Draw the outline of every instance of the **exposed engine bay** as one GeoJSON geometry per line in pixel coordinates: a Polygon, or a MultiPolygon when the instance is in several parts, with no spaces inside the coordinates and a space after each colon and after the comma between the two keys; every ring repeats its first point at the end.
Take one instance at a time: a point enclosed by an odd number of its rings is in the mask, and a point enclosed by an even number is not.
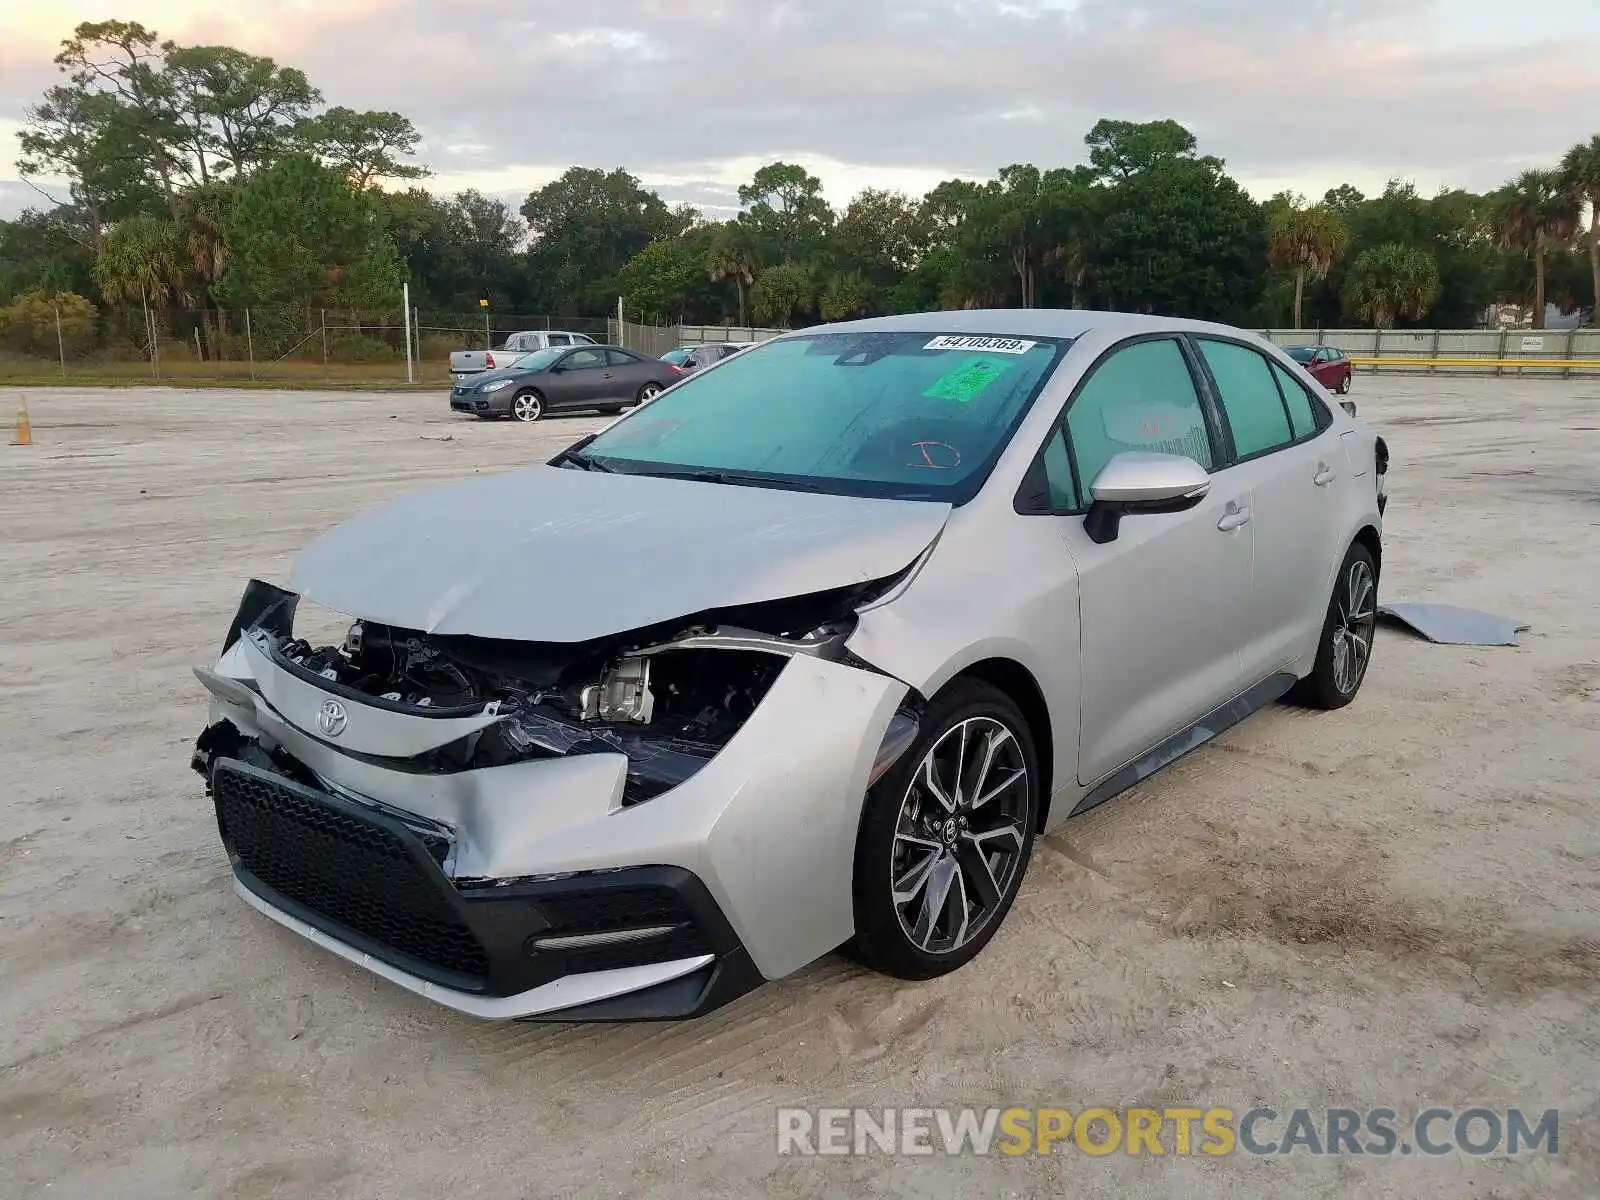
{"type": "MultiPolygon", "coordinates": [[[[432,716],[498,716],[496,723],[415,758],[386,762],[391,768],[428,773],[450,773],[494,767],[544,757],[621,752],[630,760],[623,804],[646,801],[686,780],[715,756],[754,712],[792,655],[841,659],[864,588],[759,606],[734,614],[706,614],[693,623],[577,644],[514,642],[429,634],[356,620],[341,643],[315,645],[293,633],[296,596],[254,580],[228,638],[248,637],[280,667],[337,695],[390,710],[432,716]],[[721,623],[723,616],[739,618],[739,625],[721,623]]],[[[206,774],[213,756],[203,744],[194,765],[206,774]]]]}

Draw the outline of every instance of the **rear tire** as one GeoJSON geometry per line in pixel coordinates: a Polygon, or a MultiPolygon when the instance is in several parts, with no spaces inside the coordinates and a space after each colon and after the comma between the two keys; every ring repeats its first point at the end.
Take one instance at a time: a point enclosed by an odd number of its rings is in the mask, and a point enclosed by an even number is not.
{"type": "Polygon", "coordinates": [[[998,930],[1015,898],[1030,857],[1039,810],[1039,771],[1032,736],[1020,709],[1005,693],[984,682],[962,678],[927,706],[917,740],[867,794],[856,850],[853,887],[856,934],[848,953],[870,968],[902,979],[921,980],[947,974],[975,958],[998,930]]]}
{"type": "Polygon", "coordinates": [[[1350,392],[1352,384],[1352,374],[1348,373],[1343,376],[1337,389],[1337,393],[1341,395],[1346,395],[1350,392]]]}
{"type": "Polygon", "coordinates": [[[644,403],[652,398],[663,390],[662,386],[653,381],[645,384],[640,390],[637,397],[636,403],[644,403]]]}
{"type": "Polygon", "coordinates": [[[1299,681],[1286,697],[1292,702],[1324,710],[1340,709],[1355,699],[1369,667],[1376,626],[1377,594],[1377,570],[1372,555],[1365,546],[1357,542],[1351,546],[1338,572],[1319,641],[1316,663],[1311,674],[1299,681]]]}

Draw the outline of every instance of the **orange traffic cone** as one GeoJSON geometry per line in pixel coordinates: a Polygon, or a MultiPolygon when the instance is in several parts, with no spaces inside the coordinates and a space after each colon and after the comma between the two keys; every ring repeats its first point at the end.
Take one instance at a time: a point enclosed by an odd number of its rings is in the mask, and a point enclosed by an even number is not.
{"type": "Polygon", "coordinates": [[[31,427],[25,397],[19,405],[16,424],[16,434],[11,445],[16,446],[32,446],[31,427]]]}

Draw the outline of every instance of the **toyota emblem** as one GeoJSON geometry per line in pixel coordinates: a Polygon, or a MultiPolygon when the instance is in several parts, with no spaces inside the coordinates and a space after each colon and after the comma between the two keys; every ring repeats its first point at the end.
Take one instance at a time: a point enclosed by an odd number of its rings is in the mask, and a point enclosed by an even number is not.
{"type": "Polygon", "coordinates": [[[347,725],[347,714],[344,706],[339,700],[329,699],[323,702],[318,713],[317,722],[320,732],[329,737],[339,737],[347,725]]]}

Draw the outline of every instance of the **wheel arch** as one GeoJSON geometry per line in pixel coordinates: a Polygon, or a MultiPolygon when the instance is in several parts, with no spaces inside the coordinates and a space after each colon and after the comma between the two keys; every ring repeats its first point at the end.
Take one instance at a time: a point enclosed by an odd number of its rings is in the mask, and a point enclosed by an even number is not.
{"type": "Polygon", "coordinates": [[[1043,690],[1031,671],[1017,660],[1003,657],[990,657],[968,665],[955,675],[949,683],[965,678],[975,679],[989,684],[1007,695],[1021,710],[1033,739],[1041,778],[1040,801],[1036,828],[1043,830],[1048,816],[1054,772],[1054,748],[1049,709],[1043,690]]]}
{"type": "Polygon", "coordinates": [[[1381,582],[1382,574],[1382,551],[1381,536],[1375,526],[1367,523],[1357,532],[1352,540],[1352,544],[1358,544],[1366,548],[1373,558],[1375,583],[1381,582]]]}

